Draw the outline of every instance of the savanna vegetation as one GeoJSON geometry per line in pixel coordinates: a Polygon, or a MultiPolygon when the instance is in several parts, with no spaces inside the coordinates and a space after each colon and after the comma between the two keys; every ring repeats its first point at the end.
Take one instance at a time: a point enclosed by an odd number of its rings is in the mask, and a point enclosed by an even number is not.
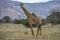
{"type": "MultiPolygon", "coordinates": [[[[16,19],[12,21],[11,22],[12,19],[8,16],[4,16],[3,19],[0,19],[0,23],[3,23],[1,24],[0,25],[0,40],[60,40],[60,25],[56,25],[59,24],[60,24],[60,11],[56,10],[54,10],[49,13],[52,13],[48,16],[47,17],[46,19],[42,19],[42,25],[43,25],[45,26],[42,26],[42,35],[38,35],[38,37],[37,38],[33,37],[35,38],[32,37],[30,28],[26,28],[27,25],[29,27],[27,20],[28,19],[16,19]],[[47,24],[52,23],[50,24],[55,25],[53,29],[51,26],[52,25],[46,25],[45,24],[49,23],[47,24]],[[11,25],[11,23],[12,23],[12,24],[11,25]],[[23,25],[22,26],[22,24],[23,24],[23,25]],[[23,26],[24,25],[26,26],[23,26]]],[[[33,28],[34,30],[35,35],[36,33],[37,28],[33,28]]],[[[32,15],[37,17],[33,12],[32,15]]]]}
{"type": "MultiPolygon", "coordinates": [[[[42,25],[44,25],[48,23],[51,23],[53,25],[60,24],[60,11],[58,10],[52,10],[51,12],[50,10],[50,15],[48,15],[46,19],[42,19],[42,25]]],[[[22,24],[26,26],[29,26],[27,19],[16,19],[12,21],[11,22],[11,18],[8,16],[4,16],[3,19],[0,19],[0,23],[13,23],[18,24],[22,24]]],[[[38,17],[33,13],[31,14],[36,17],[38,17]]],[[[34,24],[34,26],[35,26],[35,25],[34,24]]]]}

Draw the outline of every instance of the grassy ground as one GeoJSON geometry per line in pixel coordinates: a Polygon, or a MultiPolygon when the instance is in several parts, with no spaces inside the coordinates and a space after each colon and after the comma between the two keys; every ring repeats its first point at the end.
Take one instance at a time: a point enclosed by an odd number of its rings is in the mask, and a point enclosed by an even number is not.
{"type": "MultiPolygon", "coordinates": [[[[46,25],[42,26],[42,35],[40,37],[40,33],[37,38],[36,38],[32,36],[30,28],[27,28],[21,24],[16,24],[6,23],[4,24],[0,24],[0,40],[60,40],[60,25],[56,25],[53,27],[50,25],[46,25]]],[[[34,30],[35,36],[36,34],[37,28],[33,28],[34,30]]]]}

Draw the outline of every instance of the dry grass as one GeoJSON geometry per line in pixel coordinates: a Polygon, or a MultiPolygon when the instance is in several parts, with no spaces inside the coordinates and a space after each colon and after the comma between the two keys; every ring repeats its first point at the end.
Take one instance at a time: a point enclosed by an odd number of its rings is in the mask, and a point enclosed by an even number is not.
{"type": "MultiPolygon", "coordinates": [[[[21,24],[15,24],[7,23],[9,24],[6,23],[4,24],[0,24],[0,40],[60,40],[60,25],[56,25],[53,27],[50,26],[52,25],[46,25],[42,26],[42,35],[40,36],[39,34],[38,37],[36,38],[32,36],[30,28],[24,28],[26,27],[21,24]]],[[[36,35],[37,28],[33,28],[36,35]]]]}

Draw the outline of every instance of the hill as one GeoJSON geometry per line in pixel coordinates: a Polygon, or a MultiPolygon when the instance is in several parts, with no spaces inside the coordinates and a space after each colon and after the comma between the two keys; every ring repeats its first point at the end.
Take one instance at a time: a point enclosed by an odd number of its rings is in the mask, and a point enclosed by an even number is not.
{"type": "MultiPolygon", "coordinates": [[[[38,17],[41,16],[39,17],[46,18],[50,13],[49,12],[54,9],[59,9],[60,11],[60,1],[54,0],[52,1],[46,2],[42,3],[44,2],[40,3],[24,3],[24,7],[31,13],[35,13],[38,17]]],[[[26,16],[23,11],[19,6],[19,5],[21,2],[14,1],[6,0],[7,1],[3,0],[0,0],[0,19],[1,19],[5,16],[9,16],[13,19],[20,18],[26,18],[26,16]]]]}

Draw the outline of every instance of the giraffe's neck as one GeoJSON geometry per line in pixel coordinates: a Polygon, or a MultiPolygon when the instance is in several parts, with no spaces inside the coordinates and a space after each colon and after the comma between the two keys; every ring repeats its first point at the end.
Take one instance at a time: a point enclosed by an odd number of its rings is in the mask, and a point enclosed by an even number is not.
{"type": "Polygon", "coordinates": [[[28,18],[32,16],[34,16],[28,12],[22,5],[21,7],[22,9],[28,18]]]}

